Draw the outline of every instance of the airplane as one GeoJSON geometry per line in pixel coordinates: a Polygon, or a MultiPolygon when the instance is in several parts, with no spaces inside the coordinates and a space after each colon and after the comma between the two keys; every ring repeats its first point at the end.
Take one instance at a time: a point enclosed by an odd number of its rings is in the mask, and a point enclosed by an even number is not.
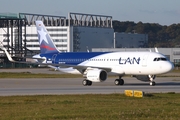
{"type": "MultiPolygon", "coordinates": [[[[123,85],[125,81],[121,78],[126,75],[131,75],[139,80],[146,82],[149,81],[151,86],[153,86],[156,84],[154,80],[158,74],[164,74],[169,72],[174,69],[174,65],[166,58],[166,56],[158,52],[157,48],[155,48],[155,52],[149,51],[141,52],[135,51],[137,52],[61,52],[57,49],[44,25],[42,21],[35,21],[37,30],[38,38],[40,46],[40,54],[34,55],[32,58],[36,60],[35,64],[44,65],[49,66],[47,67],[53,68],[62,72],[74,74],[82,74],[85,79],[81,82],[85,86],[91,86],[93,82],[103,82],[107,80],[108,76],[113,75],[117,75],[118,77],[114,82],[115,85],[123,85]]],[[[10,62],[17,62],[19,61],[14,61],[6,49],[1,47],[2,50],[4,50],[10,62]]]]}

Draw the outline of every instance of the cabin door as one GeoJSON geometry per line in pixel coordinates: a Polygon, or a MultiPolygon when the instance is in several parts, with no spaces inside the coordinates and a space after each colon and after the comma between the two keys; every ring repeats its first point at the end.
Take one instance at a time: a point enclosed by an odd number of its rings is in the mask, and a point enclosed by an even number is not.
{"type": "Polygon", "coordinates": [[[57,54],[54,54],[52,57],[52,63],[54,63],[54,64],[59,62],[57,61],[56,63],[56,58],[57,54]]]}

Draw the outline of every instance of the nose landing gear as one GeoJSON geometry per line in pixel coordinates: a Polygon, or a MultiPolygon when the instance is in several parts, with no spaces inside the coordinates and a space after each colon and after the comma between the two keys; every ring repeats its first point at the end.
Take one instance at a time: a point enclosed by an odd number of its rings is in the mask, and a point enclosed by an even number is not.
{"type": "Polygon", "coordinates": [[[154,80],[156,76],[154,75],[150,75],[148,76],[150,81],[150,86],[155,86],[156,84],[154,80]]]}

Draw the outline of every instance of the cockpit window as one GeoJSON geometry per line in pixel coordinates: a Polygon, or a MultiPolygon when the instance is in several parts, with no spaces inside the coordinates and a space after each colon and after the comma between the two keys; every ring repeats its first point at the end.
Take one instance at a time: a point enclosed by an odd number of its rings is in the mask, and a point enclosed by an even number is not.
{"type": "Polygon", "coordinates": [[[153,61],[157,61],[157,57],[156,59],[155,57],[153,61]]]}
{"type": "Polygon", "coordinates": [[[165,58],[161,58],[162,61],[167,61],[167,59],[165,58]]]}
{"type": "Polygon", "coordinates": [[[154,61],[167,61],[167,59],[162,57],[160,58],[154,58],[153,62],[154,61]]]}

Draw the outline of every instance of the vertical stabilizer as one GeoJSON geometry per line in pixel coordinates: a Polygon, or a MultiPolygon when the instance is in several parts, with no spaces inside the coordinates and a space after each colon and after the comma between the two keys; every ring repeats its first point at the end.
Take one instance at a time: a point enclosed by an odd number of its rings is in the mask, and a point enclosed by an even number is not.
{"type": "Polygon", "coordinates": [[[59,52],[55,45],[54,45],[53,41],[47,31],[42,21],[36,21],[36,26],[37,30],[38,38],[39,41],[41,54],[52,53],[54,53],[59,52]]]}

